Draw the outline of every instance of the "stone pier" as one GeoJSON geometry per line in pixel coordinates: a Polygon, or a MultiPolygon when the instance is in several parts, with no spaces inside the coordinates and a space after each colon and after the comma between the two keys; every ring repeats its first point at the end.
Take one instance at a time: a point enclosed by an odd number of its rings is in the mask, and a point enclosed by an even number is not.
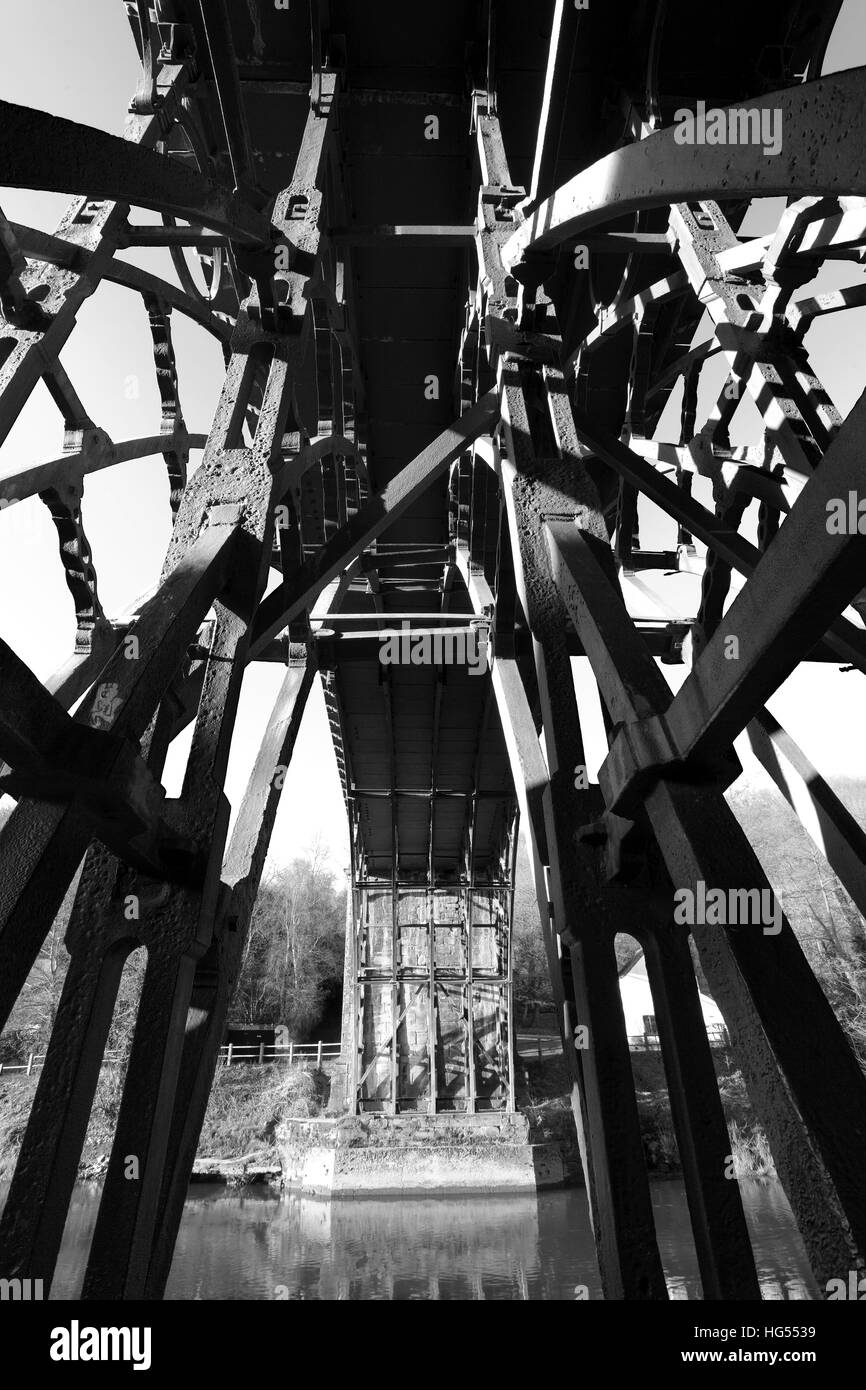
{"type": "Polygon", "coordinates": [[[285,1120],[276,1132],[284,1186],[308,1193],[333,1195],[480,1192],[530,1192],[563,1184],[563,1165],[557,1144],[531,1144],[526,1117],[514,1114],[488,1115],[461,1114],[434,1116],[412,1115],[400,1116],[374,1115],[285,1120]]]}

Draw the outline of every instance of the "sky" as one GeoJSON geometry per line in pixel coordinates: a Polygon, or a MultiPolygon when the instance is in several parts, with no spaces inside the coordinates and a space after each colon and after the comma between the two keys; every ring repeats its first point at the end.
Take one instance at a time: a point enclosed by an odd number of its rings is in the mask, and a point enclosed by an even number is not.
{"type": "MultiPolygon", "coordinates": [[[[0,0],[0,96],[118,134],[138,76],[138,61],[122,0],[0,0]]],[[[105,283],[84,305],[61,360],[96,424],[117,442],[159,432],[160,411],[146,317],[139,295],[105,283]]],[[[91,476],[85,483],[84,520],[96,567],[102,604],[112,618],[130,611],[156,584],[170,534],[167,476],[160,456],[121,465],[91,476]]],[[[56,534],[43,503],[34,498],[0,515],[0,634],[43,680],[68,658],[74,638],[73,610],[57,554],[56,534]]],[[[271,848],[270,868],[287,864],[317,837],[326,843],[336,870],[348,865],[346,818],[319,684],[315,684],[284,790],[271,848]]],[[[830,781],[866,775],[866,742],[861,735],[863,675],[840,673],[836,666],[810,666],[795,673],[769,706],[830,781]]],[[[815,367],[844,416],[863,390],[866,310],[857,310],[815,325],[806,341],[815,367]]],[[[176,313],[172,323],[184,415],[190,432],[207,432],[219,393],[224,365],[217,341],[176,313]]],[[[281,667],[254,663],[246,674],[226,789],[233,811],[237,810],[267,714],[280,685],[281,667]]],[[[0,476],[62,453],[62,420],[43,386],[39,385],[0,451],[0,476]]],[[[628,586],[627,601],[635,616],[686,616],[696,612],[700,580],[690,575],[664,581],[651,574],[628,586]]],[[[866,17],[862,0],[846,0],[824,69],[829,72],[866,63],[866,17]]],[[[52,232],[69,200],[65,196],[0,188],[0,205],[8,218],[52,232]]],[[[592,776],[605,752],[598,702],[583,661],[574,662],[592,776]]],[[[671,526],[646,504],[641,519],[645,545],[671,544],[671,526]]],[[[167,251],[123,252],[127,258],[177,284],[167,251]]],[[[189,736],[176,740],[165,772],[167,794],[179,793],[189,736]]],[[[735,420],[734,443],[757,443],[757,413],[746,401],[735,420]]],[[[774,225],[781,200],[767,200],[751,212],[747,230],[756,235],[774,225]]],[[[819,289],[858,283],[865,272],[842,262],[821,277],[819,289]]],[[[706,405],[719,381],[707,368],[700,401],[706,405]]],[[[687,674],[684,668],[661,667],[676,690],[687,674]]],[[[135,221],[156,222],[155,214],[137,210],[135,221]]],[[[656,437],[669,439],[665,414],[656,437]]],[[[707,502],[699,479],[694,495],[707,502]]],[[[756,776],[747,755],[747,776],[756,776]]]]}

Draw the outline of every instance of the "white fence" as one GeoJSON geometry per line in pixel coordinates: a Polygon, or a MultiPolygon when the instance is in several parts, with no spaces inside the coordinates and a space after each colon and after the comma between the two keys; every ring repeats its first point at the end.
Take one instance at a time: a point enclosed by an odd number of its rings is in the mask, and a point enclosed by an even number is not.
{"type": "Polygon", "coordinates": [[[25,1072],[28,1076],[43,1063],[45,1058],[44,1054],[38,1055],[30,1053],[27,1062],[23,1064],[13,1064],[0,1062],[0,1074],[4,1075],[14,1072],[25,1072]]]}
{"type": "Polygon", "coordinates": [[[231,1043],[223,1045],[220,1049],[220,1060],[226,1065],[245,1063],[261,1064],[279,1062],[285,1062],[291,1065],[314,1063],[317,1068],[321,1068],[323,1061],[339,1059],[342,1046],[338,1043],[324,1043],[320,1041],[316,1043],[298,1044],[289,1044],[285,1046],[272,1046],[262,1043],[246,1045],[231,1043]]]}
{"type": "MultiPolygon", "coordinates": [[[[631,1051],[660,1051],[660,1040],[658,1035],[653,1033],[629,1036],[629,1046],[631,1051]]],[[[721,1024],[710,1024],[705,1027],[710,1047],[717,1047],[726,1048],[730,1047],[730,1039],[726,1028],[721,1024]]]]}
{"type": "MultiPolygon", "coordinates": [[[[221,1045],[219,1059],[224,1065],[285,1063],[291,1065],[314,1065],[320,1070],[323,1062],[337,1060],[341,1053],[341,1044],[321,1042],[275,1046],[262,1043],[245,1045],[232,1043],[221,1045]]],[[[557,1035],[519,1035],[517,1041],[518,1055],[526,1058],[559,1055],[562,1051],[562,1043],[557,1035]]],[[[44,1063],[44,1054],[30,1054],[25,1064],[0,1063],[0,1076],[22,1071],[29,1076],[44,1063]]],[[[660,1051],[660,1042],[656,1035],[641,1034],[629,1037],[630,1051],[660,1051]]],[[[721,1025],[709,1025],[706,1031],[711,1047],[726,1047],[730,1045],[726,1029],[721,1025]]],[[[103,1060],[107,1063],[120,1061],[119,1054],[108,1053],[103,1060]]]]}
{"type": "MultiPolygon", "coordinates": [[[[242,1045],[232,1043],[221,1045],[218,1059],[226,1065],[245,1063],[259,1064],[281,1062],[293,1065],[306,1065],[313,1063],[317,1068],[321,1068],[323,1061],[334,1060],[340,1056],[341,1048],[339,1043],[319,1043],[291,1044],[281,1047],[262,1044],[242,1045]]],[[[41,1067],[45,1059],[45,1054],[30,1053],[25,1064],[0,1063],[0,1077],[15,1073],[24,1073],[29,1076],[41,1067]]],[[[121,1060],[120,1053],[105,1053],[104,1063],[115,1063],[121,1060]]]]}

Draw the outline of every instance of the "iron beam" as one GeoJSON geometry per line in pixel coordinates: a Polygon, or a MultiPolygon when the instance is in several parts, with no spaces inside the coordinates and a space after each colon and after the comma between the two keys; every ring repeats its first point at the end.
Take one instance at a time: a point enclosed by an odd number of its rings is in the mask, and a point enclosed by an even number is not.
{"type": "Polygon", "coordinates": [[[717,197],[721,188],[729,199],[777,196],[788,198],[797,192],[842,196],[866,195],[866,175],[855,152],[866,142],[866,110],[862,101],[862,69],[853,69],[751,99],[749,110],[780,111],[784,136],[781,152],[769,159],[752,143],[683,146],[677,139],[678,126],[670,126],[602,158],[557,190],[534,210],[511,236],[502,255],[509,271],[525,257],[551,249],[610,219],[640,209],[717,197]],[[830,137],[842,124],[847,140],[838,143],[830,137]]]}
{"type": "Polygon", "coordinates": [[[619,731],[599,776],[610,809],[625,815],[640,800],[641,791],[665,766],[700,766],[729,745],[830,626],[833,619],[861,590],[866,562],[866,535],[831,535],[827,523],[834,501],[856,495],[861,472],[860,443],[866,423],[866,394],[854,408],[814,476],[799,497],[774,542],[713,633],[683,687],[663,717],[655,715],[619,731]]]}
{"type": "Polygon", "coordinates": [[[446,471],[450,463],[479,435],[494,427],[499,415],[499,404],[495,392],[490,392],[473,408],[444,431],[388,483],[384,489],[366,502],[350,521],[325,543],[315,557],[304,564],[265,599],[256,621],[251,648],[251,659],[316,598],[323,588],[398,518],[425,489],[446,471]]]}
{"type": "MultiPolygon", "coordinates": [[[[762,558],[760,551],[674,483],[662,475],[647,461],[606,431],[596,426],[579,411],[573,411],[574,427],[584,445],[637,487],[639,491],[705,543],[731,566],[747,576],[752,574],[762,558]]],[[[835,617],[820,638],[841,657],[866,671],[866,635],[847,619],[835,617]]],[[[823,531],[827,512],[820,526],[823,531]]],[[[813,640],[810,650],[818,644],[813,640]]]]}
{"type": "Polygon", "coordinates": [[[67,119],[0,100],[0,165],[6,186],[41,189],[72,194],[86,192],[90,199],[121,202],[172,214],[221,232],[245,246],[270,246],[272,237],[272,222],[241,196],[189,167],[123,139],[67,119]]]}
{"type": "MultiPolygon", "coordinates": [[[[777,934],[764,935],[759,927],[708,927],[697,921],[691,928],[715,998],[721,1007],[738,1056],[819,1277],[831,1277],[833,1261],[850,1256],[850,1239],[862,1244],[866,1206],[856,1173],[862,1169],[861,1149],[866,1145],[866,1080],[785,918],[777,934]],[[844,1111],[849,1142],[842,1142],[832,1116],[844,1111]],[[796,1020],[810,1019],[810,1045],[806,1047],[796,1020]],[[846,1220],[841,1220],[834,1201],[841,1200],[846,1220]],[[828,1189],[828,1175],[837,1190],[835,1200],[828,1189]]],[[[548,547],[558,587],[586,646],[612,721],[626,723],[645,717],[650,708],[661,718],[672,697],[666,682],[635,635],[618,591],[578,530],[551,519],[547,523],[548,547]]],[[[674,885],[697,891],[698,880],[718,887],[768,886],[759,862],[716,786],[675,783],[663,776],[647,794],[646,809],[674,885]]],[[[724,1210],[725,1206],[724,1153],[717,1154],[702,1181],[715,1231],[706,1252],[711,1259],[725,1247],[724,1210]]]]}

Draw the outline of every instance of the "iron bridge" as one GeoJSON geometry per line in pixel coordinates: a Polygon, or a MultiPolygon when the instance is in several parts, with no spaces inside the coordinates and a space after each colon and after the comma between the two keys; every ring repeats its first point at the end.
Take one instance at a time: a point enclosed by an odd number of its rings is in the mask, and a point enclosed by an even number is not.
{"type": "Polygon", "coordinates": [[[866,287],[796,298],[827,261],[866,257],[866,70],[821,75],[840,0],[703,0],[699,33],[692,0],[437,0],[436,5],[340,0],[126,0],[142,71],[121,138],[8,102],[0,102],[0,186],[65,192],[72,199],[53,236],[0,217],[0,444],[41,381],[63,421],[57,458],[21,458],[0,478],[1,528],[15,526],[15,503],[38,495],[52,516],[78,632],[67,663],[43,684],[7,644],[0,644],[0,788],[17,803],[0,836],[0,1021],[5,1023],[83,859],[66,941],[71,963],[0,1228],[3,1274],[52,1280],[124,960],[144,945],[148,968],[82,1295],[87,1299],[161,1298],[282,786],[312,684],[322,680],[351,835],[352,875],[343,1052],[348,1109],[396,1114],[514,1109],[511,926],[518,816],[524,831],[562,1034],[605,1297],[666,1299],[616,969],[615,935],[634,935],[646,956],[705,1299],[761,1297],[700,1003],[691,942],[720,1009],[819,1282],[862,1265],[866,1244],[866,1080],[786,918],[778,932],[675,922],[674,889],[770,890],[764,869],[723,795],[740,770],[732,745],[741,732],[793,803],[860,912],[866,912],[865,833],[765,706],[800,662],[832,662],[866,672],[866,536],[826,527],[827,507],[861,487],[866,395],[843,419],[813,368],[804,339],[817,320],[866,305],[866,287]],[[158,587],[128,622],[103,609],[81,509],[90,474],[157,453],[164,457],[173,527],[158,587]],[[150,437],[115,441],[88,414],[60,360],[83,304],[108,281],[141,298],[151,334],[162,411],[150,437]],[[248,663],[276,662],[285,672],[233,830],[223,784],[248,663]],[[216,337],[226,360],[221,396],[207,437],[187,431],[171,341],[179,314],[216,337]],[[761,112],[782,122],[782,144],[683,141],[682,113],[761,112]],[[665,619],[625,602],[650,570],[658,584],[699,576],[693,609],[665,619]],[[609,743],[597,780],[588,776],[585,698],[576,694],[573,658],[589,661],[609,743]],[[173,740],[193,726],[181,795],[166,796],[163,769],[173,740]],[[170,247],[176,284],[136,267],[123,250],[170,247]],[[742,397],[760,419],[761,443],[737,447],[730,429],[742,397]],[[739,231],[752,200],[775,198],[781,210],[761,236],[739,231]],[[676,696],[659,666],[690,665],[676,696]],[[141,1181],[124,1180],[127,1154],[140,1155],[141,1181]],[[381,659],[395,633],[405,657],[381,659]]]}

